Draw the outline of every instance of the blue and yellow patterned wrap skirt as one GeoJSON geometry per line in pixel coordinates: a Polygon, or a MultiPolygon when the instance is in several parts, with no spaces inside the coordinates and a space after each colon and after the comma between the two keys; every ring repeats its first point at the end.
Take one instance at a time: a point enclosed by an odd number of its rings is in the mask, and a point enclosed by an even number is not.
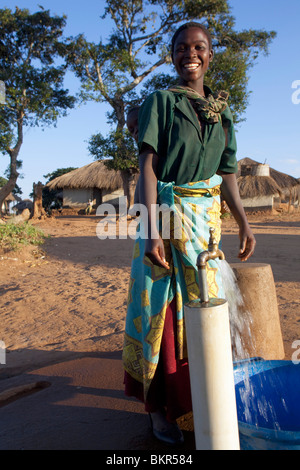
{"type": "MultiPolygon", "coordinates": [[[[198,254],[208,249],[209,231],[211,227],[215,229],[215,237],[218,243],[221,237],[220,200],[220,186],[222,179],[217,174],[208,180],[176,186],[172,183],[158,182],[158,204],[159,212],[158,221],[160,233],[164,242],[166,259],[170,266],[169,270],[153,265],[149,258],[144,256],[145,240],[142,222],[137,228],[137,234],[134,247],[130,281],[123,353],[123,362],[125,370],[131,377],[143,384],[145,400],[158,363],[166,309],[175,297],[176,302],[177,329],[177,359],[187,358],[187,352],[184,321],[184,304],[200,297],[198,283],[198,270],[196,265],[198,254]]],[[[210,297],[223,297],[223,291],[221,277],[218,267],[218,260],[210,260],[207,265],[207,277],[210,297]]]]}

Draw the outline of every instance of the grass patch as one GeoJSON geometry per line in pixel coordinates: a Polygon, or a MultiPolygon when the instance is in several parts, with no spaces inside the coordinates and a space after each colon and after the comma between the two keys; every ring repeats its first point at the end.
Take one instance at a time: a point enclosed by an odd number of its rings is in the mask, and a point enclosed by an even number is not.
{"type": "Polygon", "coordinates": [[[43,245],[46,236],[41,230],[33,226],[30,223],[26,222],[20,224],[8,223],[4,225],[0,225],[0,248],[6,251],[16,251],[23,246],[33,245],[38,246],[43,245]]]}

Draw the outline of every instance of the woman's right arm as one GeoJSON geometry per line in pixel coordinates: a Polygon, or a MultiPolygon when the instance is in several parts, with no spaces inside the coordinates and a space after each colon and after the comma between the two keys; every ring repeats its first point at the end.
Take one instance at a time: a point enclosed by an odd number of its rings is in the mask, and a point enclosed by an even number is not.
{"type": "Polygon", "coordinates": [[[147,220],[144,220],[145,232],[146,239],[145,246],[145,254],[151,261],[154,264],[164,268],[169,269],[169,264],[166,262],[165,257],[164,245],[157,228],[156,221],[157,188],[157,178],[156,174],[158,159],[158,157],[151,146],[144,146],[140,154],[139,159],[140,172],[139,195],[140,203],[146,207],[147,216],[147,220]]]}

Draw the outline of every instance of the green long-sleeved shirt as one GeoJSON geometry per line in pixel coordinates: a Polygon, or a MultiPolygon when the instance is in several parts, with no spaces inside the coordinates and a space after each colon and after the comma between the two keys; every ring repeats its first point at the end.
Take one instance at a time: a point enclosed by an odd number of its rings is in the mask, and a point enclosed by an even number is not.
{"type": "Polygon", "coordinates": [[[144,101],[139,113],[139,149],[144,144],[150,145],[159,156],[157,179],[166,182],[174,182],[178,185],[209,179],[219,170],[228,173],[236,173],[237,167],[236,153],[237,148],[232,115],[228,105],[221,115],[223,121],[213,124],[205,123],[203,136],[197,115],[188,99],[184,96],[166,90],[162,90],[153,93],[144,101]]]}

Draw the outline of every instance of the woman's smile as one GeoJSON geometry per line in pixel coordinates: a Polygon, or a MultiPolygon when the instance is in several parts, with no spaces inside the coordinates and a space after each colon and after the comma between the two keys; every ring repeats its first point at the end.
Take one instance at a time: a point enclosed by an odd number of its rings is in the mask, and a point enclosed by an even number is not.
{"type": "Polygon", "coordinates": [[[183,68],[189,71],[193,71],[197,70],[200,66],[202,64],[198,63],[188,63],[183,65],[183,68]]]}
{"type": "Polygon", "coordinates": [[[180,81],[182,85],[191,87],[200,92],[203,90],[203,79],[211,61],[213,56],[213,52],[210,47],[209,41],[205,33],[200,29],[195,27],[184,30],[179,34],[174,45],[174,50],[172,58],[177,72],[180,77],[180,81]]]}

